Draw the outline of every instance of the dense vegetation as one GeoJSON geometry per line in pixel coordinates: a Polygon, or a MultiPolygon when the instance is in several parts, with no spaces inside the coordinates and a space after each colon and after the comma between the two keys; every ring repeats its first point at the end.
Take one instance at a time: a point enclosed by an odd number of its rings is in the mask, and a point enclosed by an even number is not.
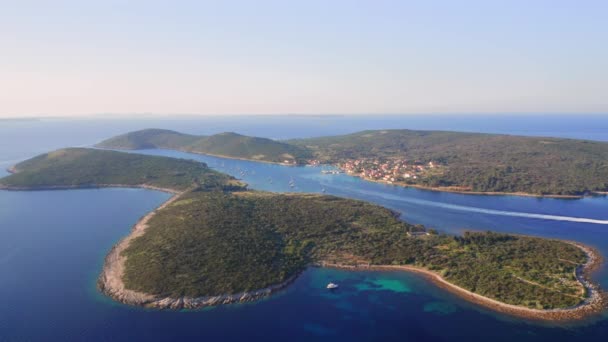
{"type": "Polygon", "coordinates": [[[146,149],[155,148],[172,149],[190,152],[230,157],[282,163],[286,161],[290,163],[300,163],[311,156],[306,149],[269,139],[245,136],[234,133],[222,133],[210,136],[197,136],[184,134],[169,130],[153,129],[147,129],[124,134],[104,141],[98,144],[99,147],[114,149],[146,149]]]}
{"type": "Polygon", "coordinates": [[[608,191],[608,143],[567,139],[434,131],[391,130],[367,131],[341,136],[300,139],[281,142],[263,138],[248,137],[232,133],[224,133],[211,136],[194,136],[166,130],[150,129],[125,134],[99,143],[100,147],[120,149],[162,148],[264,161],[302,163],[313,157],[327,163],[337,163],[360,158],[403,159],[425,163],[432,161],[442,166],[442,172],[407,182],[430,187],[450,187],[479,192],[523,192],[544,195],[582,195],[590,192],[608,191]]]}
{"type": "Polygon", "coordinates": [[[608,143],[566,139],[435,131],[385,130],[381,131],[367,131],[341,136],[291,140],[290,143],[309,149],[323,162],[339,162],[351,159],[366,158],[404,158],[425,163],[431,161],[447,166],[445,172],[441,175],[419,179],[416,183],[432,187],[451,186],[465,187],[473,191],[488,192],[523,192],[541,194],[581,195],[588,192],[608,190],[608,143]]]}
{"type": "Polygon", "coordinates": [[[143,130],[131,132],[108,139],[98,144],[98,147],[113,149],[124,149],[128,150],[143,149],[152,149],[156,148],[169,149],[178,149],[193,143],[201,137],[168,130],[160,129],[146,129],[143,130]]]}
{"type": "Polygon", "coordinates": [[[113,184],[129,185],[133,186],[146,185],[177,190],[183,190],[197,185],[206,189],[229,188],[239,185],[232,177],[209,169],[205,164],[195,161],[165,157],[149,156],[111,151],[81,148],[69,148],[43,154],[15,165],[16,173],[0,179],[0,186],[18,188],[82,187],[113,184]]]}
{"type": "Polygon", "coordinates": [[[408,236],[405,232],[425,229],[402,222],[390,210],[363,202],[329,196],[294,194],[275,194],[259,192],[239,192],[195,191],[184,195],[168,207],[157,212],[145,234],[134,240],[124,253],[127,257],[124,281],[128,288],[149,293],[173,297],[218,295],[258,289],[283,281],[299,272],[312,262],[349,263],[368,263],[378,265],[412,265],[437,271],[449,281],[477,293],[512,304],[543,308],[565,307],[580,303],[583,291],[574,277],[574,268],[585,261],[585,254],[579,249],[566,243],[552,240],[492,233],[468,233],[460,237],[442,235],[408,236]]]}

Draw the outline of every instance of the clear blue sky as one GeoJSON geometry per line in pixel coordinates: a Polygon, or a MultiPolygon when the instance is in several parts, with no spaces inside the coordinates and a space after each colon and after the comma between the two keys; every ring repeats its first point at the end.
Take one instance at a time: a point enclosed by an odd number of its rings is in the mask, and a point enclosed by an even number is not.
{"type": "Polygon", "coordinates": [[[286,0],[214,1],[113,1],[36,1],[0,1],[0,116],[69,115],[100,113],[192,113],[209,114],[302,113],[355,113],[608,112],[608,1],[571,0],[389,1],[286,0]]]}

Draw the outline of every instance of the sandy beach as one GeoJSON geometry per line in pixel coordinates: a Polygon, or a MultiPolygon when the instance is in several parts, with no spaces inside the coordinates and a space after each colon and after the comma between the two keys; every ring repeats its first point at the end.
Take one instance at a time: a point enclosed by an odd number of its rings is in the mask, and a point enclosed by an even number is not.
{"type": "Polygon", "coordinates": [[[403,265],[348,265],[323,263],[319,266],[351,270],[363,271],[372,270],[397,270],[417,273],[422,275],[438,286],[470,302],[501,313],[532,320],[551,321],[571,321],[583,319],[598,314],[606,309],[607,303],[606,294],[601,291],[597,285],[588,280],[590,274],[601,265],[602,260],[598,252],[592,248],[578,243],[567,241],[584,251],[588,257],[586,264],[576,270],[576,277],[589,294],[585,301],[573,307],[561,309],[552,309],[548,310],[534,309],[505,303],[474,293],[449,282],[435,272],[418,267],[403,265]]]}

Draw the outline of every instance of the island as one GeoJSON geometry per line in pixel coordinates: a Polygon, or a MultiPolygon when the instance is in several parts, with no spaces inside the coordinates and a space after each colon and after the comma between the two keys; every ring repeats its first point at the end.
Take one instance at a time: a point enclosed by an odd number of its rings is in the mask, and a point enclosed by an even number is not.
{"type": "Polygon", "coordinates": [[[150,149],[160,148],[237,159],[241,159],[290,165],[303,164],[312,157],[311,152],[304,148],[270,139],[246,136],[231,132],[227,132],[208,136],[196,136],[163,129],[146,129],[139,131],[131,132],[108,139],[99,143],[97,147],[108,149],[125,150],[150,149]]]}
{"type": "Polygon", "coordinates": [[[438,131],[392,130],[365,131],[347,135],[282,141],[244,136],[233,133],[224,133],[211,136],[194,136],[166,130],[149,129],[129,133],[101,142],[98,147],[112,149],[137,149],[162,148],[234,158],[280,163],[288,165],[335,165],[344,172],[367,180],[440,191],[460,192],[472,194],[506,194],[577,198],[587,195],[608,193],[608,143],[571,139],[438,131]]]}
{"type": "Polygon", "coordinates": [[[397,213],[385,208],[361,201],[319,194],[285,194],[249,190],[245,185],[232,177],[209,169],[205,164],[189,160],[83,148],[71,148],[44,154],[15,165],[12,175],[0,179],[0,188],[10,190],[64,189],[86,187],[147,187],[175,193],[170,199],[136,223],[131,233],[112,248],[107,257],[97,284],[102,292],[123,303],[157,308],[192,309],[221,304],[250,301],[269,295],[289,285],[306,267],[332,267],[361,270],[400,270],[422,274],[440,286],[482,306],[513,315],[545,320],[571,320],[597,313],[605,308],[605,294],[590,280],[589,273],[599,266],[601,256],[591,248],[572,242],[491,232],[468,232],[460,236],[447,235],[402,221],[397,213]]]}
{"type": "Polygon", "coordinates": [[[229,189],[234,187],[238,188],[244,185],[232,177],[210,169],[206,164],[197,161],[126,153],[85,148],[67,148],[43,154],[17,164],[8,170],[12,174],[0,180],[0,189],[17,190],[40,190],[82,188],[115,187],[136,187],[147,188],[175,193],[194,187],[218,188],[222,187],[229,189]]]}

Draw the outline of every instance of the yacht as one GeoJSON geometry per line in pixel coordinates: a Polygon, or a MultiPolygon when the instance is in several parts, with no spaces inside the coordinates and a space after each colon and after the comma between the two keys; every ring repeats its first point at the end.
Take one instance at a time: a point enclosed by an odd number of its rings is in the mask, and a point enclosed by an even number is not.
{"type": "Polygon", "coordinates": [[[336,289],[340,286],[339,285],[331,282],[327,285],[327,289],[336,289]]]}

